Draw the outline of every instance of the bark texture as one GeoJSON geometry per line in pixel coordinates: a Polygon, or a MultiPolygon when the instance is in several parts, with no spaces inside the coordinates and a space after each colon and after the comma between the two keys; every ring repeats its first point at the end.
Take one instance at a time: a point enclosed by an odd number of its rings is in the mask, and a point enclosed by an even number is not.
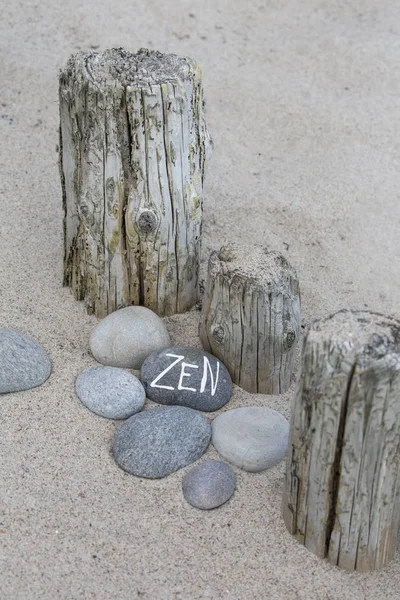
{"type": "Polygon", "coordinates": [[[200,70],[192,60],[142,49],[136,55],[119,48],[102,52],[82,52],[72,57],[60,75],[59,86],[60,110],[60,171],[63,191],[65,255],[64,262],[64,284],[71,287],[76,298],[85,301],[88,311],[101,317],[121,307],[133,304],[146,306],[161,316],[189,310],[197,300],[197,291],[202,218],[202,194],[206,158],[210,147],[204,114],[204,104],[200,70]]]}
{"type": "Polygon", "coordinates": [[[229,246],[211,254],[208,267],[208,275],[203,302],[200,335],[204,348],[216,356],[226,365],[234,382],[246,390],[254,393],[277,394],[284,392],[290,384],[296,345],[300,330],[300,296],[298,280],[295,271],[281,254],[259,247],[239,247],[229,246]]]}
{"type": "Polygon", "coordinates": [[[399,482],[400,454],[400,322],[375,313],[342,311],[324,320],[314,322],[305,336],[302,351],[300,378],[292,409],[291,426],[283,504],[283,517],[289,531],[313,553],[344,569],[365,572],[383,567],[393,557],[396,547],[400,511],[399,482]]]}

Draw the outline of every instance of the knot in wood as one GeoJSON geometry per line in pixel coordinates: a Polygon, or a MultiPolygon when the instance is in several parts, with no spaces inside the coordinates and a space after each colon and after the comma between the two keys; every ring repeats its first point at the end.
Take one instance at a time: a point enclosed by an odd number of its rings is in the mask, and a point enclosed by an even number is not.
{"type": "Polygon", "coordinates": [[[222,262],[230,262],[234,260],[235,258],[235,248],[231,245],[227,245],[229,246],[223,246],[220,250],[218,254],[218,259],[222,262]]]}
{"type": "Polygon", "coordinates": [[[294,331],[288,331],[285,336],[283,346],[285,351],[288,351],[293,345],[296,340],[296,335],[294,331]]]}
{"type": "Polygon", "coordinates": [[[150,233],[156,229],[158,224],[158,220],[157,216],[154,211],[147,209],[141,211],[137,217],[136,222],[137,226],[141,232],[146,233],[146,234],[150,233]]]}
{"type": "Polygon", "coordinates": [[[223,327],[221,325],[217,325],[212,328],[212,335],[215,341],[220,344],[223,342],[225,336],[225,332],[223,327]]]}

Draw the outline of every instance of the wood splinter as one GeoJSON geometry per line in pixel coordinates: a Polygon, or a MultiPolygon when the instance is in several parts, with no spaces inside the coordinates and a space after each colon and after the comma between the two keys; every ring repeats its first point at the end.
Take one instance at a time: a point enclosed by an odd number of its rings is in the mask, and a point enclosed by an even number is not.
{"type": "Polygon", "coordinates": [[[313,553],[344,569],[365,572],[381,568],[391,560],[395,552],[400,514],[400,322],[376,313],[341,311],[326,319],[314,322],[305,335],[302,351],[300,381],[293,401],[283,505],[283,517],[288,530],[313,553]]]}

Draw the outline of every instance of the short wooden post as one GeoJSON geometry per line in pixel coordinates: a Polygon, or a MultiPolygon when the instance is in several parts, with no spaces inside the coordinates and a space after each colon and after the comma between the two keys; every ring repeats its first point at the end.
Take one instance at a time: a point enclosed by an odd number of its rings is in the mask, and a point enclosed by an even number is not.
{"type": "Polygon", "coordinates": [[[289,531],[313,553],[344,569],[365,572],[381,568],[390,561],[395,552],[400,513],[400,322],[382,315],[368,312],[341,311],[326,319],[314,322],[306,333],[302,350],[300,379],[293,403],[285,485],[283,497],[283,517],[289,531]]]}
{"type": "Polygon", "coordinates": [[[208,267],[208,275],[203,302],[200,335],[204,348],[216,356],[226,365],[234,382],[246,390],[254,393],[277,394],[284,392],[290,384],[296,344],[300,329],[300,296],[298,280],[295,271],[281,254],[269,251],[262,247],[242,247],[228,246],[211,254],[208,267]]]}
{"type": "Polygon", "coordinates": [[[132,304],[144,305],[162,316],[185,311],[192,307],[198,299],[197,291],[202,213],[202,193],[206,158],[210,145],[205,122],[203,92],[199,67],[190,59],[142,49],[136,55],[119,48],[103,52],[81,52],[71,58],[60,75],[60,171],[63,191],[65,256],[64,263],[64,283],[71,287],[76,298],[85,301],[88,311],[101,317],[121,307],[132,304]]]}

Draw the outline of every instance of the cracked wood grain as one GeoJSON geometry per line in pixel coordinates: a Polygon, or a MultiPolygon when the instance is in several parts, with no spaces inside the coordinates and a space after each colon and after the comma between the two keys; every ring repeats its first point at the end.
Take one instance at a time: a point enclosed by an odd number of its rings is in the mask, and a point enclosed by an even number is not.
{"type": "Polygon", "coordinates": [[[399,470],[400,466],[400,322],[376,313],[341,311],[330,317],[313,323],[304,338],[301,361],[301,373],[292,408],[291,426],[282,509],[285,523],[289,531],[313,553],[344,569],[366,572],[381,568],[391,560],[396,549],[400,512],[399,470]]]}
{"type": "Polygon", "coordinates": [[[226,365],[234,382],[245,390],[256,393],[277,394],[284,392],[290,386],[296,345],[300,330],[300,294],[296,273],[283,256],[276,252],[271,252],[261,247],[246,247],[229,246],[211,254],[208,267],[208,274],[202,308],[200,335],[204,348],[219,358],[226,365]]]}
{"type": "Polygon", "coordinates": [[[197,302],[202,216],[202,197],[206,161],[210,151],[210,141],[205,122],[201,73],[195,62],[190,59],[143,50],[133,54],[122,49],[114,49],[106,52],[81,52],[71,58],[60,75],[59,87],[60,109],[60,171],[63,195],[64,219],[64,284],[70,286],[76,298],[85,301],[88,311],[102,317],[119,308],[132,304],[143,304],[162,316],[186,311],[197,302]]]}

